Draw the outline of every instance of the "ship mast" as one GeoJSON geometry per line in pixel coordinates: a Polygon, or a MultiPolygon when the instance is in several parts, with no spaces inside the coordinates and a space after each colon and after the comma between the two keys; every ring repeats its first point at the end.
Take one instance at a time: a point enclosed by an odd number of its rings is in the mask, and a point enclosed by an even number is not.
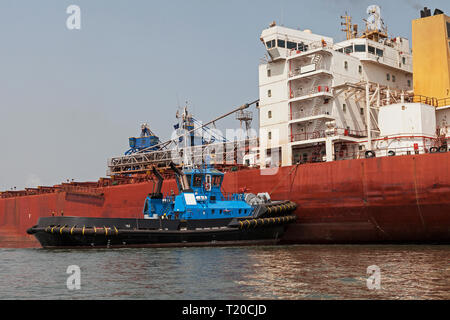
{"type": "Polygon", "coordinates": [[[345,12],[345,15],[340,17],[345,21],[341,22],[341,26],[345,26],[343,27],[345,28],[340,30],[346,33],[346,39],[348,40],[353,39],[358,37],[358,25],[356,24],[352,25],[352,18],[353,17],[349,16],[347,12],[345,12]]]}

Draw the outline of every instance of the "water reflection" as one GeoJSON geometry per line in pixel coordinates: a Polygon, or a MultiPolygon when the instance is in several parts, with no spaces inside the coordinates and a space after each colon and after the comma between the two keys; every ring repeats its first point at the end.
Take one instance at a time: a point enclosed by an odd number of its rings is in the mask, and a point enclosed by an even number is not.
{"type": "Polygon", "coordinates": [[[255,266],[260,272],[251,274],[240,280],[239,284],[252,286],[254,290],[250,290],[244,295],[248,298],[266,298],[268,293],[275,297],[283,299],[444,299],[450,298],[450,281],[449,256],[450,250],[449,246],[315,246],[294,246],[296,247],[269,248],[251,252],[250,256],[259,261],[255,266]],[[378,265],[381,270],[381,290],[368,290],[366,283],[367,278],[366,270],[369,265],[378,265]]]}
{"type": "Polygon", "coordinates": [[[276,246],[272,247],[188,248],[97,250],[46,250],[40,249],[0,250],[0,298],[5,299],[207,299],[450,299],[450,285],[449,246],[276,246]],[[72,263],[81,267],[81,290],[69,291],[66,286],[67,277],[66,270],[72,263]],[[366,268],[371,265],[378,265],[381,271],[381,290],[369,290],[366,285],[366,268]]]}

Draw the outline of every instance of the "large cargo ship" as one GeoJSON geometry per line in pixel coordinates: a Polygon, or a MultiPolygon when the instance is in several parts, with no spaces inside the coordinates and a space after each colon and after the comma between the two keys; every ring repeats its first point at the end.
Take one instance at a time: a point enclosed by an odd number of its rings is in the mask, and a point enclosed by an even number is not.
{"type": "MultiPolygon", "coordinates": [[[[332,38],[302,30],[292,29],[272,24],[260,34],[266,53],[259,66],[259,99],[256,103],[259,114],[259,138],[249,138],[249,124],[252,118],[245,105],[227,114],[236,114],[244,133],[242,141],[205,139],[197,133],[206,131],[207,125],[196,125],[192,116],[185,111],[178,116],[177,130],[184,129],[192,133],[191,139],[180,140],[181,135],[164,143],[144,124],[141,137],[130,139],[130,149],[123,155],[108,160],[108,177],[95,182],[69,182],[53,186],[1,192],[0,202],[0,247],[36,247],[40,244],[25,231],[37,223],[38,217],[65,216],[141,218],[145,198],[155,186],[149,171],[156,166],[162,173],[169,162],[188,156],[200,163],[207,161],[226,171],[223,183],[223,192],[268,192],[273,199],[288,199],[298,204],[296,222],[289,227],[283,238],[284,243],[450,243],[450,157],[448,142],[450,135],[450,18],[437,8],[433,13],[427,8],[421,11],[421,18],[412,21],[412,52],[406,37],[389,37],[378,6],[369,6],[365,30],[361,33],[348,15],[343,16],[347,40],[335,43],[332,38]]],[[[175,180],[168,179],[162,192],[168,194],[177,189],[175,180]]]]}

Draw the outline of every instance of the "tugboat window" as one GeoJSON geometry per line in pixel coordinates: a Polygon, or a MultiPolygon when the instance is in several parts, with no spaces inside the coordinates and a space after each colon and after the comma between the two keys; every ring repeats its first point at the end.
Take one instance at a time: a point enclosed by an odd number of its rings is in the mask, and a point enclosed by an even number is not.
{"type": "Polygon", "coordinates": [[[193,187],[201,187],[202,182],[202,178],[201,175],[194,175],[193,187]]]}
{"type": "Polygon", "coordinates": [[[285,48],[285,41],[283,40],[278,39],[277,42],[277,46],[283,48],[285,48]]]}
{"type": "Polygon", "coordinates": [[[221,176],[213,176],[212,179],[212,184],[217,187],[220,186],[222,178],[221,176]]]}
{"type": "Polygon", "coordinates": [[[191,181],[191,175],[186,175],[189,185],[190,186],[192,182],[191,181]]]}
{"type": "Polygon", "coordinates": [[[371,46],[368,46],[368,52],[374,54],[375,54],[375,48],[371,46]]]}

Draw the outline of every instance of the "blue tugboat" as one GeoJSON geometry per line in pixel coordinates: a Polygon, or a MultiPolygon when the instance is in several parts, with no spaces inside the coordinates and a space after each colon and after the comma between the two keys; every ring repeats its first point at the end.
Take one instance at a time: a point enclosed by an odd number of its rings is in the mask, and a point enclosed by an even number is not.
{"type": "Polygon", "coordinates": [[[224,195],[221,190],[224,173],[212,168],[194,168],[181,170],[171,163],[171,168],[175,173],[179,194],[164,196],[161,191],[164,177],[153,167],[153,173],[158,180],[155,190],[146,198],[142,219],[122,218],[103,218],[71,217],[61,216],[40,218],[37,225],[27,230],[27,234],[33,234],[44,248],[53,248],[72,247],[81,248],[104,247],[108,248],[121,247],[203,246],[245,245],[260,244],[273,244],[279,241],[289,223],[295,221],[296,217],[293,213],[297,205],[289,201],[271,201],[268,194],[253,194],[239,193],[224,195]]]}

